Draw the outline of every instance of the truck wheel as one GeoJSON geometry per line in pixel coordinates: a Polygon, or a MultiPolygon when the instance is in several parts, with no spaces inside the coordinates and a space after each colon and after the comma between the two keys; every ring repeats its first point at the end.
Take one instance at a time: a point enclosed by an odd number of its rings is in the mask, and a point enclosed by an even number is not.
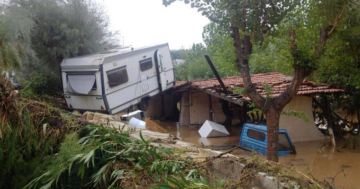
{"type": "Polygon", "coordinates": [[[148,108],[149,104],[149,100],[147,99],[143,99],[140,101],[141,102],[137,104],[138,109],[144,111],[146,111],[148,108]]]}

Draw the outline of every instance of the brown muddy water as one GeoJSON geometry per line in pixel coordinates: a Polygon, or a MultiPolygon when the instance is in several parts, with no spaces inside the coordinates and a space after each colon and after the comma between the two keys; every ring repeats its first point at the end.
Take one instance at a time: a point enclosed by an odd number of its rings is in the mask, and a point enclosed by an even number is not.
{"type": "MultiPolygon", "coordinates": [[[[288,155],[279,157],[279,162],[286,165],[293,165],[296,169],[309,174],[320,180],[325,180],[331,183],[334,182],[336,186],[345,189],[360,189],[360,150],[353,151],[342,148],[344,141],[337,141],[337,147],[333,147],[329,145],[328,141],[313,141],[309,142],[298,142],[294,143],[297,153],[296,155],[288,155]]],[[[201,138],[198,132],[201,126],[179,126],[178,124],[171,122],[165,122],[155,121],[160,125],[174,135],[181,138],[185,141],[198,145],[200,147],[209,147],[216,150],[223,150],[231,148],[238,145],[241,131],[241,127],[227,127],[230,134],[230,137],[212,138],[201,138]]],[[[244,157],[251,157],[251,151],[237,150],[232,154],[244,157]]],[[[260,155],[264,159],[267,157],[260,155]]]]}

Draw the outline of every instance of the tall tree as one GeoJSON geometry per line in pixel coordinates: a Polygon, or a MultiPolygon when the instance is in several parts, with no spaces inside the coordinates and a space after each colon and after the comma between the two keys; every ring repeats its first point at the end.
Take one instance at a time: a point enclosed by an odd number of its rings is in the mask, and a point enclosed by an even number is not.
{"type": "Polygon", "coordinates": [[[102,7],[102,5],[97,2],[89,0],[69,0],[65,1],[61,0],[12,0],[12,3],[26,10],[30,13],[29,16],[35,24],[31,34],[32,46],[36,52],[42,63],[42,65],[46,65],[52,68],[56,72],[59,65],[64,58],[89,54],[105,50],[107,48],[111,48],[118,44],[116,38],[116,33],[110,31],[108,27],[109,21],[107,16],[102,7]]]}
{"type": "Polygon", "coordinates": [[[36,61],[36,57],[35,52],[31,48],[31,31],[33,27],[33,23],[31,19],[28,18],[28,13],[27,11],[16,6],[7,0],[2,0],[0,3],[0,71],[5,70],[10,71],[19,69],[23,63],[33,62],[36,61]]]}
{"type": "Polygon", "coordinates": [[[219,73],[222,77],[238,75],[239,74],[234,63],[236,59],[235,48],[232,46],[233,42],[232,38],[230,36],[228,31],[223,29],[220,25],[212,22],[204,27],[203,35],[203,39],[207,47],[208,55],[212,56],[212,60],[216,67],[219,73]]]}
{"type": "MultiPolygon", "coordinates": [[[[186,0],[185,3],[191,3],[192,8],[196,8],[212,21],[226,28],[231,28],[237,57],[236,62],[237,67],[243,79],[246,93],[255,104],[260,109],[266,114],[268,139],[267,146],[267,159],[275,161],[278,161],[278,144],[279,120],[282,110],[287,103],[289,103],[296,94],[303,80],[311,74],[317,67],[319,61],[322,57],[327,41],[341,24],[345,21],[344,14],[350,13],[349,0],[343,0],[318,1],[306,0],[302,1],[296,0],[256,0],[252,1],[246,0],[186,0]],[[287,34],[281,34],[288,36],[289,46],[292,55],[291,62],[294,71],[294,75],[291,83],[283,93],[278,96],[267,99],[259,94],[251,80],[249,64],[249,58],[252,53],[252,49],[253,43],[260,44],[264,42],[265,37],[277,34],[279,26],[282,22],[288,20],[289,29],[287,34]],[[321,31],[315,36],[315,31],[321,31]]],[[[177,0],[163,0],[163,4],[166,6],[177,0]]]]}

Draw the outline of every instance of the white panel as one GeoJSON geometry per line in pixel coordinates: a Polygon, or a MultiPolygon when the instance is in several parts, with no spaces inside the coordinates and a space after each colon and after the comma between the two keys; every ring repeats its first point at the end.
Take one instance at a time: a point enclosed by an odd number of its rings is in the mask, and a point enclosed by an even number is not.
{"type": "Polygon", "coordinates": [[[137,118],[138,119],[143,119],[142,114],[143,116],[143,111],[139,110],[135,111],[134,111],[127,114],[122,115],[121,118],[122,121],[127,121],[131,119],[133,117],[137,118]]]}
{"type": "Polygon", "coordinates": [[[199,131],[198,131],[201,136],[202,137],[206,138],[215,137],[220,137],[227,136],[231,135],[229,133],[224,126],[211,121],[207,120],[202,126],[199,131]]]}
{"type": "MultiPolygon", "coordinates": [[[[121,89],[129,88],[136,83],[141,82],[148,82],[149,78],[156,76],[156,68],[154,59],[152,60],[153,62],[153,67],[150,69],[143,72],[140,69],[140,61],[154,56],[155,51],[154,50],[150,50],[148,51],[143,53],[128,57],[125,57],[118,60],[116,60],[112,63],[104,64],[103,67],[105,93],[107,94],[112,93],[121,89]],[[124,66],[126,66],[126,68],[128,76],[129,81],[125,83],[114,87],[109,87],[106,71],[112,70],[124,66]]],[[[138,92],[142,91],[141,87],[138,92]]],[[[134,92],[133,92],[129,95],[133,95],[134,92]]],[[[148,89],[151,89],[150,85],[148,89]]]]}
{"type": "MultiPolygon", "coordinates": [[[[97,88],[95,90],[91,90],[88,94],[89,95],[102,95],[101,86],[102,86],[100,73],[98,70],[96,73],[95,71],[96,80],[96,84],[97,88]]],[[[68,92],[67,91],[68,84],[67,79],[67,74],[69,74],[72,72],[62,72],[62,78],[63,88],[64,94],[72,94],[68,92]]],[[[81,73],[80,70],[79,73],[81,73]]]]}
{"type": "Polygon", "coordinates": [[[71,93],[80,94],[88,94],[93,87],[96,79],[95,75],[68,75],[67,87],[67,91],[71,93]]]}
{"type": "Polygon", "coordinates": [[[101,96],[95,97],[97,96],[81,96],[69,95],[65,95],[65,97],[68,107],[70,107],[70,104],[74,109],[87,110],[101,110],[101,105],[104,109],[105,110],[106,108],[104,102],[101,96]]]}
{"type": "MultiPolygon", "coordinates": [[[[157,80],[156,76],[145,81],[125,88],[107,95],[107,100],[109,104],[109,109],[113,109],[125,103],[129,103],[129,105],[128,106],[137,104],[141,99],[138,97],[142,97],[147,96],[148,93],[153,92],[158,89],[157,80]],[[145,85],[147,89],[148,88],[145,92],[142,87],[143,86],[145,85]]],[[[156,91],[157,95],[158,91],[156,91]]]]}
{"type": "MultiPolygon", "coordinates": [[[[111,114],[115,114],[128,108],[132,105],[134,105],[138,103],[139,102],[136,98],[135,100],[133,100],[129,102],[117,107],[114,109],[110,110],[109,114],[110,113],[111,114]]],[[[148,94],[150,97],[154,96],[160,92],[157,90],[154,91],[148,94]]]]}
{"type": "Polygon", "coordinates": [[[167,88],[168,89],[173,87],[173,83],[175,79],[174,78],[174,70],[172,69],[173,70],[168,70],[166,73],[167,88]]]}

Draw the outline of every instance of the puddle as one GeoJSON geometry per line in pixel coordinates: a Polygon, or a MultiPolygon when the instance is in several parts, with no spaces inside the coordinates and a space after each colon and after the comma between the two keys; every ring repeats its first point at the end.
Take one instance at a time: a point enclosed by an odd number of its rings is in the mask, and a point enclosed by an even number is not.
{"type": "MultiPolygon", "coordinates": [[[[304,173],[311,173],[316,178],[320,180],[325,180],[331,183],[333,182],[333,178],[335,177],[334,181],[335,185],[345,189],[356,189],[360,188],[360,151],[355,152],[341,148],[343,146],[343,142],[337,142],[338,147],[335,148],[328,145],[328,141],[313,141],[309,142],[300,142],[294,143],[297,153],[296,155],[290,155],[282,156],[278,159],[281,164],[292,165],[304,173]],[[346,176],[344,176],[343,169],[346,176]]],[[[182,138],[184,140],[192,143],[201,147],[210,147],[216,150],[223,150],[231,148],[239,144],[241,127],[226,127],[230,134],[230,137],[212,138],[201,138],[198,132],[201,126],[179,126],[175,123],[171,122],[165,122],[155,121],[172,134],[182,138]]],[[[232,154],[250,157],[251,152],[243,150],[237,150],[232,154]]],[[[264,155],[259,155],[263,158],[267,158],[264,155]]]]}

